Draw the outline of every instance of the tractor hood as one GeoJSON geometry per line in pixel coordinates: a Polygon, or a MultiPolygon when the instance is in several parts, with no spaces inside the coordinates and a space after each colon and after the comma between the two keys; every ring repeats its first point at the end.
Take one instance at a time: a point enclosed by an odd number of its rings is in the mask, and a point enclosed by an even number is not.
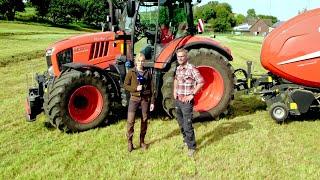
{"type": "Polygon", "coordinates": [[[98,33],[93,33],[76,36],[65,39],[54,44],[47,49],[46,54],[47,63],[49,67],[49,69],[52,64],[54,75],[56,76],[60,75],[63,65],[72,63],[75,64],[85,65],[98,67],[102,69],[109,68],[110,64],[114,64],[115,58],[123,53],[123,48],[124,40],[116,40],[116,33],[112,32],[100,32],[98,33]]]}
{"type": "Polygon", "coordinates": [[[101,32],[97,33],[91,33],[82,35],[74,36],[61,40],[55,43],[46,49],[54,49],[54,52],[58,52],[69,48],[71,47],[75,47],[80,45],[89,44],[96,42],[107,41],[111,41],[115,40],[115,33],[113,32],[101,32]]]}
{"type": "Polygon", "coordinates": [[[320,40],[320,9],[315,9],[299,15],[291,19],[272,31],[266,38],[262,46],[261,55],[261,63],[264,68],[277,75],[285,79],[298,84],[314,87],[320,87],[320,76],[317,75],[320,68],[320,48],[319,44],[320,40]]]}

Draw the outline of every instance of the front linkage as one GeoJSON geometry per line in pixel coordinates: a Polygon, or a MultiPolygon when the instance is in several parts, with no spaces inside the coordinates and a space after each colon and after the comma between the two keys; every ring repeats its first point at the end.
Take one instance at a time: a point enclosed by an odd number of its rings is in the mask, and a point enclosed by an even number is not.
{"type": "Polygon", "coordinates": [[[35,74],[35,78],[37,82],[37,85],[30,88],[29,87],[28,94],[25,105],[26,113],[26,120],[30,122],[34,121],[36,120],[36,116],[41,113],[44,109],[43,108],[44,97],[44,93],[48,84],[49,80],[49,79],[46,74],[47,73],[42,74],[35,74]]]}

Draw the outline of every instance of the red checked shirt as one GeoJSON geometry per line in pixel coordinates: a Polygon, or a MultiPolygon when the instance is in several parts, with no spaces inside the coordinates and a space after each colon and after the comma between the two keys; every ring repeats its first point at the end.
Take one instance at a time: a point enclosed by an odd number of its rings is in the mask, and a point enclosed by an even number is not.
{"type": "Polygon", "coordinates": [[[187,63],[187,64],[183,66],[179,65],[176,70],[176,73],[175,78],[177,81],[177,86],[176,91],[177,95],[189,95],[193,94],[193,91],[196,85],[197,84],[204,83],[204,80],[200,73],[198,69],[197,69],[191,64],[187,63]]]}

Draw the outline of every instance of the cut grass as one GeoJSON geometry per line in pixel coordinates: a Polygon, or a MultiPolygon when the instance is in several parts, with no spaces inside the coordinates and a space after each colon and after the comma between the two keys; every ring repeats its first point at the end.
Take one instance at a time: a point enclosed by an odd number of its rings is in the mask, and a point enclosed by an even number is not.
{"type": "MultiPolygon", "coordinates": [[[[138,148],[129,154],[126,149],[126,119],[120,120],[107,126],[76,134],[65,134],[58,131],[44,128],[43,123],[45,119],[43,113],[38,117],[36,122],[28,123],[24,121],[24,101],[27,93],[25,75],[44,71],[46,67],[45,61],[41,58],[32,58],[27,61],[17,61],[0,68],[0,90],[0,179],[141,179],[317,179],[320,175],[320,148],[319,144],[320,134],[320,121],[314,119],[303,121],[294,121],[281,125],[274,123],[264,109],[263,103],[257,97],[247,96],[237,96],[233,106],[233,116],[219,121],[203,122],[198,122],[194,124],[198,146],[198,150],[194,158],[186,157],[186,151],[177,148],[183,141],[176,121],[163,121],[156,119],[150,121],[146,140],[151,146],[146,152],[138,148]]],[[[217,39],[230,47],[234,56],[234,66],[240,67],[246,57],[255,57],[259,55],[259,46],[254,43],[230,39],[226,36],[218,36],[217,39]],[[246,51],[238,45],[251,47],[246,51]]],[[[138,146],[139,126],[139,121],[137,121],[134,139],[134,144],[138,146]]],[[[36,36],[25,41],[33,45],[36,36]]],[[[20,56],[13,47],[10,51],[17,56],[20,56]]],[[[25,53],[41,50],[34,47],[25,53]]],[[[8,47],[15,45],[7,43],[8,47]]],[[[44,48],[49,44],[42,44],[44,48]]],[[[0,41],[4,40],[0,35],[0,41]]],[[[255,59],[257,63],[260,59],[255,59]]]]}
{"type": "Polygon", "coordinates": [[[70,36],[80,34],[84,32],[70,30],[66,29],[52,27],[48,27],[37,25],[29,25],[12,23],[2,22],[0,28],[0,47],[1,51],[0,56],[0,66],[6,66],[7,64],[14,63],[25,60],[31,60],[31,59],[43,57],[45,50],[48,46],[50,44],[56,41],[70,36]]]}

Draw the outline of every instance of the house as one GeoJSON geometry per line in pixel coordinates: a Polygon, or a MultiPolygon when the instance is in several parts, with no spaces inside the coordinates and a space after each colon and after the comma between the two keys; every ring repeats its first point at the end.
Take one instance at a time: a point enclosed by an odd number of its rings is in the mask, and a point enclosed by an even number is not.
{"type": "Polygon", "coordinates": [[[245,34],[258,35],[262,35],[264,36],[269,33],[272,29],[270,29],[272,25],[272,21],[269,19],[264,19],[252,20],[253,19],[249,20],[248,19],[247,23],[242,24],[233,28],[233,29],[235,32],[235,34],[245,34]]]}
{"type": "Polygon", "coordinates": [[[271,31],[272,21],[271,19],[259,19],[250,27],[249,31],[250,29],[250,34],[255,35],[260,35],[264,36],[268,34],[271,31]]]}

